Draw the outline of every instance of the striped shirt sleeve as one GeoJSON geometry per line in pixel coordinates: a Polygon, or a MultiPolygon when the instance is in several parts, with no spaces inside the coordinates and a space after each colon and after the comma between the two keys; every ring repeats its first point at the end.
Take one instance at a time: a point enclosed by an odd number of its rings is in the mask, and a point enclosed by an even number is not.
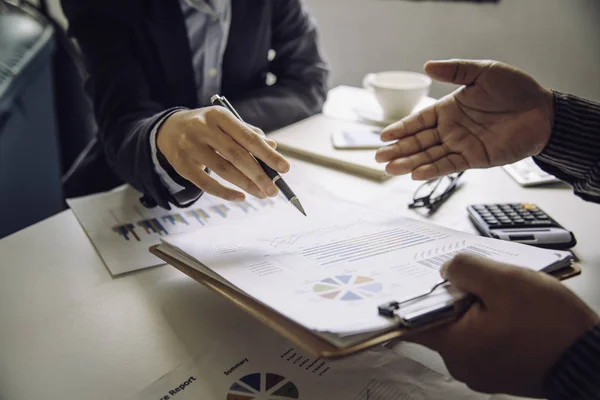
{"type": "Polygon", "coordinates": [[[600,324],[589,331],[571,346],[560,358],[553,368],[549,371],[544,383],[544,393],[548,400],[589,400],[600,399],[600,324]]]}
{"type": "Polygon", "coordinates": [[[552,133],[549,142],[542,152],[533,159],[542,169],[573,186],[575,194],[588,201],[600,202],[600,104],[571,95],[554,92],[555,112],[555,119],[552,133]]]}

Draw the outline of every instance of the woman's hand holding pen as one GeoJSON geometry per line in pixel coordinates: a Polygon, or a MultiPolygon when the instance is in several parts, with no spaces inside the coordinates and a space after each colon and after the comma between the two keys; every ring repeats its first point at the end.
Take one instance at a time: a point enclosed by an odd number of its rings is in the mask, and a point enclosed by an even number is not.
{"type": "Polygon", "coordinates": [[[282,155],[275,151],[276,146],[275,142],[265,137],[261,130],[257,128],[253,129],[241,122],[229,111],[222,107],[207,107],[201,109],[178,111],[167,118],[158,131],[157,140],[158,148],[176,172],[209,194],[231,201],[243,201],[245,196],[242,192],[224,186],[210,176],[205,170],[207,168],[244,191],[260,198],[277,195],[278,189],[251,155],[255,156],[280,173],[286,173],[291,166],[282,155]]]}

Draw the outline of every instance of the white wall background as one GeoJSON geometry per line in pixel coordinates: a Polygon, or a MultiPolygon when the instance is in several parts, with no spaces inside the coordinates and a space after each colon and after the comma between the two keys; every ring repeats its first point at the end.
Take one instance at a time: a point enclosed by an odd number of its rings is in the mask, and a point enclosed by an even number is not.
{"type": "MultiPolygon", "coordinates": [[[[394,69],[421,71],[425,61],[438,58],[469,58],[494,59],[513,64],[532,74],[545,86],[583,96],[600,101],[600,0],[502,0],[497,4],[473,4],[453,2],[421,2],[394,0],[305,0],[319,24],[324,52],[333,69],[332,84],[360,85],[362,78],[367,72],[394,69]]],[[[450,91],[452,86],[434,85],[431,95],[440,96],[450,91]]]]}
{"type": "MultiPolygon", "coordinates": [[[[502,0],[497,4],[474,4],[453,2],[386,0],[305,0],[319,24],[323,50],[333,69],[331,84],[336,85],[342,84],[359,85],[367,72],[395,69],[421,71],[423,63],[429,59],[458,57],[465,58],[495,59],[513,64],[532,74],[545,86],[600,101],[600,0],[502,0]]],[[[435,84],[431,94],[438,97],[451,91],[451,86],[435,84]]],[[[59,0],[50,0],[50,8],[60,14],[59,0]]]]}

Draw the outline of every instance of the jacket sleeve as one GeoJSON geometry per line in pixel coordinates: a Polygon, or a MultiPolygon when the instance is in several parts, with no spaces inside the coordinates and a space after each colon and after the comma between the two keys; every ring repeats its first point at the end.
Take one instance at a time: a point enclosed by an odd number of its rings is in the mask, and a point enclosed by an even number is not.
{"type": "Polygon", "coordinates": [[[137,57],[133,39],[134,33],[133,21],[140,13],[138,1],[118,2],[114,0],[96,1],[62,0],[63,10],[69,22],[69,32],[76,40],[82,52],[89,75],[86,88],[93,101],[95,114],[99,129],[99,138],[105,153],[109,166],[119,177],[152,199],[163,208],[170,208],[169,202],[179,205],[163,185],[154,169],[150,144],[150,137],[152,130],[164,116],[173,111],[154,101],[150,94],[143,69],[137,57]]]}
{"type": "Polygon", "coordinates": [[[554,92],[555,112],[555,117],[552,134],[548,144],[540,154],[534,158],[537,164],[546,171],[572,185],[576,194],[587,201],[600,202],[600,104],[571,95],[554,92]]]}
{"type": "Polygon", "coordinates": [[[585,400],[600,399],[600,325],[597,325],[578,340],[561,356],[555,365],[548,373],[544,382],[544,394],[550,400],[561,400],[565,399],[574,400],[585,400]]]}
{"type": "Polygon", "coordinates": [[[272,27],[272,47],[276,54],[271,64],[271,71],[277,78],[276,83],[245,94],[239,98],[232,99],[232,103],[236,109],[247,122],[259,127],[268,132],[301,120],[321,111],[327,92],[328,68],[319,51],[316,24],[308,13],[301,0],[273,0],[272,27]]]}

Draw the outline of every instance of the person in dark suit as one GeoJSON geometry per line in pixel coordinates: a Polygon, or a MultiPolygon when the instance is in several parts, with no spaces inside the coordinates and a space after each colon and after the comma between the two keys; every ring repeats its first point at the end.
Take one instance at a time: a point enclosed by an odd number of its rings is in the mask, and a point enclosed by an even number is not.
{"type": "Polygon", "coordinates": [[[99,133],[64,179],[65,191],[68,197],[110,189],[126,181],[145,195],[142,202],[147,206],[170,208],[170,203],[180,206],[190,205],[205,191],[228,200],[239,201],[244,199],[244,193],[224,186],[211,177],[211,171],[248,193],[262,198],[277,195],[277,189],[249,154],[254,154],[280,173],[286,173],[290,165],[274,148],[276,143],[265,138],[258,126],[268,132],[320,112],[326,97],[328,70],[319,51],[316,26],[300,0],[106,0],[102,1],[62,0],[62,6],[69,23],[69,33],[78,43],[89,73],[87,89],[93,101],[99,133]],[[226,96],[250,127],[239,122],[225,109],[210,106],[210,97],[217,93],[226,96]]]}

